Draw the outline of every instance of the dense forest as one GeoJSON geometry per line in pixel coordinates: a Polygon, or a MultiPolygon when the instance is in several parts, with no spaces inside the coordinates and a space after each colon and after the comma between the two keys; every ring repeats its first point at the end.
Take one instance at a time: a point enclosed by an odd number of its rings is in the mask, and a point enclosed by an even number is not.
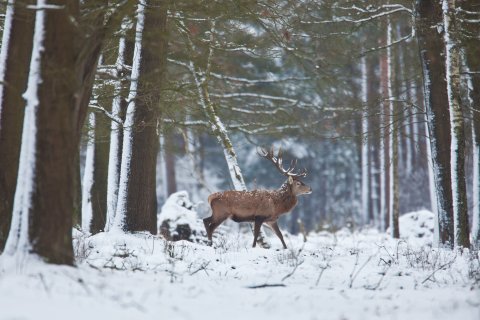
{"type": "Polygon", "coordinates": [[[0,0],[0,319],[226,319],[366,319],[479,320],[480,305],[480,0],[99,0],[0,0]]]}
{"type": "Polygon", "coordinates": [[[9,254],[26,248],[52,262],[72,264],[71,227],[94,233],[112,230],[127,232],[144,231],[157,234],[157,210],[170,194],[186,189],[202,214],[208,214],[207,197],[212,191],[277,188],[283,179],[256,154],[257,146],[282,147],[284,158],[295,159],[309,171],[306,180],[315,192],[302,198],[297,209],[280,221],[293,234],[301,229],[334,231],[346,226],[354,231],[367,226],[389,231],[392,237],[399,237],[399,215],[426,207],[435,213],[438,242],[451,246],[469,247],[479,239],[479,88],[479,60],[478,55],[480,4],[476,1],[161,1],[146,0],[134,1],[15,0],[3,3],[4,23],[1,53],[0,197],[0,244],[9,254]]]}

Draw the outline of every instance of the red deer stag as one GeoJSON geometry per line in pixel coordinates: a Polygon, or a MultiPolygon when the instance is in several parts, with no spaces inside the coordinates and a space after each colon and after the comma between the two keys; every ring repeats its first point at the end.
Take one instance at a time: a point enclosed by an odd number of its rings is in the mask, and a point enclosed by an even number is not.
{"type": "Polygon", "coordinates": [[[282,152],[280,148],[275,158],[273,147],[268,151],[262,148],[257,153],[266,159],[271,161],[280,172],[288,178],[282,186],[277,190],[232,191],[228,191],[213,193],[207,198],[212,210],[212,215],[203,220],[210,243],[212,240],[212,235],[214,231],[221,223],[230,218],[236,222],[254,222],[254,236],[253,247],[255,247],[261,226],[264,222],[271,227],[282,243],[284,248],[287,248],[277,222],[280,215],[290,212],[297,205],[297,195],[310,194],[312,191],[311,187],[303,183],[299,177],[305,177],[307,173],[306,169],[295,173],[295,167],[298,160],[293,160],[289,168],[284,170],[282,163],[282,152]]]}

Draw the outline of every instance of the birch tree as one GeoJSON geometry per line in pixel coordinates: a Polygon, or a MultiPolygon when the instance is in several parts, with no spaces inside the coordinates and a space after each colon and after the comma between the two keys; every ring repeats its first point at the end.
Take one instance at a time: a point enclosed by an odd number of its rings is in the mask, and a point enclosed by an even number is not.
{"type": "Polygon", "coordinates": [[[26,90],[28,75],[28,69],[31,56],[34,20],[35,14],[34,10],[28,10],[27,6],[33,4],[34,0],[12,0],[7,3],[6,17],[4,25],[0,57],[0,252],[2,252],[7,238],[10,227],[19,162],[21,137],[24,116],[25,102],[21,95],[26,90]]]}

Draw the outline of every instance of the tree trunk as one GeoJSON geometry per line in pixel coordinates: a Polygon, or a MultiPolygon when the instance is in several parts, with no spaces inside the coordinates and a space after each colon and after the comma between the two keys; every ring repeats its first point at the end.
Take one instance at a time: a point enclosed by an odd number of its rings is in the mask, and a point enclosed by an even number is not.
{"type": "Polygon", "coordinates": [[[0,252],[3,251],[10,227],[12,214],[19,162],[22,127],[24,119],[25,100],[21,96],[26,89],[31,55],[35,12],[24,7],[33,4],[33,0],[8,1],[0,58],[0,79],[3,83],[0,87],[0,252]]]}
{"type": "MultiPolygon", "coordinates": [[[[480,43],[478,36],[480,33],[480,24],[473,22],[465,22],[462,28],[465,32],[464,38],[465,54],[466,62],[469,72],[478,72],[469,74],[468,79],[469,106],[471,110],[472,117],[473,163],[473,207],[472,226],[471,233],[473,242],[477,248],[480,247],[480,74],[477,73],[480,71],[480,56],[478,53],[478,47],[480,43]]],[[[480,10],[478,1],[463,1],[461,5],[462,9],[477,13],[480,10]]]]}
{"type": "Polygon", "coordinates": [[[439,235],[439,242],[445,245],[453,246],[454,242],[453,225],[453,206],[450,161],[450,147],[451,143],[450,126],[450,119],[448,101],[445,62],[443,55],[445,51],[444,43],[438,29],[431,27],[442,25],[442,13],[441,2],[430,0],[419,0],[417,4],[415,25],[418,37],[419,52],[422,63],[424,90],[424,97],[429,133],[437,202],[439,235]]]}
{"type": "MultiPolygon", "coordinates": [[[[75,167],[75,153],[78,146],[75,124],[77,120],[75,112],[75,73],[70,72],[75,68],[74,26],[69,19],[78,17],[74,1],[58,0],[52,3],[61,8],[37,10],[31,64],[27,92],[25,93],[27,104],[23,135],[19,175],[14,207],[14,219],[7,243],[7,250],[11,253],[27,253],[27,251],[37,254],[49,263],[73,265],[72,231],[73,189],[73,179],[75,167]]],[[[40,0],[36,3],[41,8],[46,5],[45,0],[40,0]]]]}
{"type": "MultiPolygon", "coordinates": [[[[95,119],[96,117],[94,130],[95,134],[94,147],[94,152],[93,183],[91,191],[92,213],[92,217],[90,227],[90,232],[94,234],[105,230],[106,223],[107,201],[108,166],[109,156],[109,141],[110,122],[101,114],[96,114],[95,119]]],[[[106,110],[111,111],[111,99],[107,98],[113,94],[110,86],[106,86],[107,94],[103,90],[103,94],[98,96],[99,105],[106,110]]]]}
{"type": "Polygon", "coordinates": [[[94,182],[95,138],[95,130],[96,116],[93,112],[89,114],[88,128],[88,132],[85,164],[84,169],[84,173],[82,185],[82,203],[81,214],[82,221],[81,225],[84,232],[88,233],[92,232],[90,230],[93,213],[92,196],[92,190],[94,182]]]}
{"type": "Polygon", "coordinates": [[[166,6],[162,1],[141,0],[138,7],[137,26],[132,73],[132,85],[130,91],[130,102],[125,123],[119,195],[115,220],[115,228],[119,228],[125,231],[148,231],[153,234],[157,234],[156,217],[157,213],[156,180],[156,161],[158,146],[157,123],[161,98],[160,88],[164,79],[166,64],[167,43],[166,34],[166,6]]]}
{"type": "Polygon", "coordinates": [[[367,60],[364,56],[361,61],[362,91],[361,90],[362,100],[362,107],[363,109],[361,117],[361,130],[362,134],[361,145],[361,187],[362,211],[361,215],[363,224],[367,226],[370,222],[370,198],[371,194],[370,185],[370,157],[369,148],[370,150],[369,138],[370,132],[369,132],[368,93],[367,60]]]}
{"type": "MultiPolygon", "coordinates": [[[[379,150],[380,156],[380,210],[381,230],[384,231],[389,227],[389,216],[388,212],[389,206],[389,171],[390,161],[388,152],[389,148],[388,127],[389,129],[389,102],[384,100],[380,114],[380,146],[379,150]]],[[[380,63],[380,75],[381,91],[384,99],[388,98],[388,55],[384,54],[381,58],[380,63]]],[[[382,41],[381,45],[383,46],[387,44],[386,38],[382,37],[382,41]]]]}
{"type": "MultiPolygon", "coordinates": [[[[130,36],[131,32],[133,37],[133,29],[127,29],[129,24],[126,18],[121,27],[122,34],[120,35],[116,65],[117,70],[116,74],[118,78],[115,84],[114,95],[112,103],[112,114],[123,122],[125,121],[126,112],[128,105],[126,98],[128,97],[129,78],[130,73],[126,67],[132,65],[134,47],[134,43],[130,36]]],[[[123,128],[122,124],[112,120],[111,124],[108,169],[107,194],[107,213],[105,229],[107,232],[112,225],[114,220],[118,198],[119,184],[122,154],[123,134],[123,128]]]]}
{"type": "Polygon", "coordinates": [[[174,135],[170,132],[165,132],[164,137],[164,147],[163,149],[164,153],[165,169],[166,185],[167,197],[176,192],[177,192],[176,176],[175,167],[175,160],[174,147],[175,143],[173,141],[174,135]]]}
{"type": "Polygon", "coordinates": [[[470,248],[469,232],[467,195],[465,177],[465,135],[463,114],[461,105],[460,78],[460,50],[458,42],[458,35],[455,2],[443,0],[444,35],[446,51],[446,72],[448,99],[451,125],[451,170],[454,222],[455,246],[470,248]]]}
{"type": "MultiPolygon", "coordinates": [[[[392,48],[390,45],[387,49],[387,79],[389,106],[389,122],[388,126],[389,130],[389,157],[390,161],[389,166],[389,211],[390,233],[393,238],[399,238],[399,191],[398,172],[399,155],[398,115],[399,111],[395,109],[395,105],[392,99],[394,98],[393,87],[393,61],[392,48]]],[[[391,19],[388,16],[387,37],[387,44],[392,43],[392,37],[393,31],[391,19]]]]}

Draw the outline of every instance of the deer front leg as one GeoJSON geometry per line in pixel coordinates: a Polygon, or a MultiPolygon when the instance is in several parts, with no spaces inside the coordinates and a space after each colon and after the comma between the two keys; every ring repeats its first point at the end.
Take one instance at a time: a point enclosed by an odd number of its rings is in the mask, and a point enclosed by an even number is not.
{"type": "Polygon", "coordinates": [[[284,248],[285,249],[287,249],[287,247],[284,241],[283,236],[278,226],[277,221],[273,221],[275,222],[269,222],[268,225],[270,226],[281,241],[284,248]]]}
{"type": "Polygon", "coordinates": [[[258,238],[260,230],[262,224],[265,220],[265,218],[260,216],[256,216],[255,218],[254,225],[254,234],[253,247],[256,247],[257,238],[258,238]]]}

